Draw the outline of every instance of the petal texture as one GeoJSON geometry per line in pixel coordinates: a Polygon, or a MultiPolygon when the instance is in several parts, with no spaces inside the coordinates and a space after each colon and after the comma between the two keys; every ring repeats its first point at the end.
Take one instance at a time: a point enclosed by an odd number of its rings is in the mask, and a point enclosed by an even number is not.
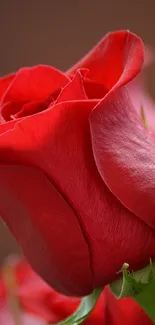
{"type": "Polygon", "coordinates": [[[125,88],[121,88],[121,89],[111,94],[104,99],[97,105],[92,114],[90,120],[90,124],[92,136],[92,142],[95,161],[102,178],[114,195],[131,211],[143,220],[147,224],[155,230],[155,142],[148,130],[144,126],[141,120],[133,106],[125,88]]]}
{"type": "Polygon", "coordinates": [[[23,68],[18,71],[9,86],[4,93],[1,101],[2,103],[10,101],[25,102],[35,100],[42,100],[49,96],[53,92],[60,88],[71,80],[64,74],[58,70],[52,67],[41,65],[36,66],[29,68],[23,68]]]}

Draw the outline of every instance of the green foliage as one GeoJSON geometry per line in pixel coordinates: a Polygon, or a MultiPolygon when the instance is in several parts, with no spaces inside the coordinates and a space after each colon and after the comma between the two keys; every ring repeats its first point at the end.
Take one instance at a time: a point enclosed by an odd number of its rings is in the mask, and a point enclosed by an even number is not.
{"type": "Polygon", "coordinates": [[[128,271],[128,267],[126,263],[123,266],[121,271],[123,276],[122,277],[122,278],[110,284],[110,288],[114,295],[119,299],[123,297],[127,297],[130,296],[134,298],[137,302],[144,310],[146,312],[153,322],[155,322],[155,264],[150,261],[150,265],[149,265],[145,268],[136,272],[130,272],[128,271]]]}

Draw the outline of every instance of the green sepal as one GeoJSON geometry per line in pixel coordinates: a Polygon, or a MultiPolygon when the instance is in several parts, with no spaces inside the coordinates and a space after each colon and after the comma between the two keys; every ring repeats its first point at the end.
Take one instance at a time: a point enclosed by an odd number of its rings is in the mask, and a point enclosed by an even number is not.
{"type": "Polygon", "coordinates": [[[98,288],[100,289],[95,289],[91,294],[83,298],[80,305],[76,311],[69,317],[63,321],[60,322],[54,325],[76,325],[80,324],[88,318],[88,317],[92,311],[96,304],[100,296],[103,289],[104,288],[98,288]]]}
{"type": "Polygon", "coordinates": [[[134,297],[134,298],[137,302],[143,309],[148,315],[153,322],[155,322],[155,278],[146,288],[144,291],[134,297]]]}
{"type": "Polygon", "coordinates": [[[123,277],[121,277],[121,279],[115,281],[109,285],[110,288],[113,294],[119,299],[124,297],[128,297],[130,296],[134,298],[137,302],[144,310],[148,315],[153,322],[155,322],[155,263],[150,262],[150,265],[149,265],[145,268],[136,272],[129,272],[127,268],[127,264],[124,264],[121,271],[122,271],[123,277]]]}

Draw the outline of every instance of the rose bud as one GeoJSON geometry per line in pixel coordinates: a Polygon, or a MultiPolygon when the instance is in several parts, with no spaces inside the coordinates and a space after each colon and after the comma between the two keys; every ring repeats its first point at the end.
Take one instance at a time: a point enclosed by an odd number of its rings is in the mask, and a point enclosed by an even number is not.
{"type": "Polygon", "coordinates": [[[36,272],[58,291],[67,295],[82,296],[89,294],[95,288],[104,286],[115,279],[124,262],[129,263],[131,269],[136,270],[148,264],[150,258],[155,258],[155,194],[155,152],[152,134],[146,128],[140,115],[132,103],[132,92],[127,90],[132,79],[137,76],[142,66],[144,55],[143,44],[137,36],[127,31],[119,31],[105,36],[96,47],[71,69],[64,74],[52,67],[42,66],[21,69],[16,73],[0,79],[1,108],[0,113],[0,155],[1,159],[0,172],[0,215],[16,238],[24,253],[36,272]]]}

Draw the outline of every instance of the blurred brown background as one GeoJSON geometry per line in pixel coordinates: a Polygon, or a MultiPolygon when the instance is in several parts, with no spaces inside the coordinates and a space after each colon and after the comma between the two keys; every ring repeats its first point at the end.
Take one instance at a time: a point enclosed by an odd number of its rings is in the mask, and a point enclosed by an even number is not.
{"type": "MultiPolygon", "coordinates": [[[[100,0],[63,0],[30,0],[26,1],[22,0],[0,0],[0,76],[15,70],[24,65],[33,65],[41,63],[53,65],[63,70],[67,69],[71,65],[90,49],[106,32],[118,29],[128,29],[137,33],[143,39],[145,43],[150,44],[155,47],[155,37],[154,33],[155,27],[155,0],[110,0],[106,1],[100,0]]],[[[0,224],[0,262],[11,252],[18,252],[18,247],[13,238],[5,226],[0,224]]],[[[150,82],[152,92],[154,91],[155,67],[149,69],[148,78],[150,82]]]]}

